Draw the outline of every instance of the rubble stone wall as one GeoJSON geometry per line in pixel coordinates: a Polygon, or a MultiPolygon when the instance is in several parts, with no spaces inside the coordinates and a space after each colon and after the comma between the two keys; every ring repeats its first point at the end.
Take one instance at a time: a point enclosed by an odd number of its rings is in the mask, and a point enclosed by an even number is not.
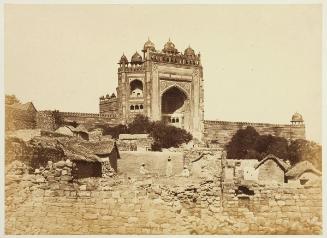
{"type": "Polygon", "coordinates": [[[173,178],[163,183],[160,178],[139,178],[135,181],[127,181],[117,178],[97,179],[93,178],[83,181],[68,181],[55,176],[54,180],[58,186],[49,186],[47,179],[41,179],[40,174],[27,175],[20,172],[10,176],[6,175],[6,200],[5,205],[6,213],[5,234],[154,234],[322,234],[322,200],[320,187],[274,187],[266,185],[251,185],[250,189],[254,195],[240,194],[238,186],[234,183],[222,184],[218,181],[208,180],[196,184],[191,181],[173,178]]]}

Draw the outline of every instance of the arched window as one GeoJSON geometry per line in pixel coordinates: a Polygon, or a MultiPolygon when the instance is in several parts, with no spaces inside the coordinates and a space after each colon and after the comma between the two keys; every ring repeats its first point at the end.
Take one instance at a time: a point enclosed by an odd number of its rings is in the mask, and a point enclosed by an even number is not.
{"type": "Polygon", "coordinates": [[[176,118],[175,122],[178,123],[179,122],[179,118],[176,118]]]}
{"type": "Polygon", "coordinates": [[[141,111],[143,109],[143,105],[141,103],[140,107],[141,111]]]}
{"type": "Polygon", "coordinates": [[[143,97],[143,85],[142,81],[136,79],[134,80],[130,83],[130,96],[133,97],[143,97]]]}
{"type": "Polygon", "coordinates": [[[130,110],[134,110],[134,105],[131,105],[130,108],[130,110]]]}
{"type": "Polygon", "coordinates": [[[172,123],[175,123],[175,118],[172,118],[172,123]]]}
{"type": "Polygon", "coordinates": [[[135,105],[135,110],[139,110],[139,106],[137,105],[135,105]]]}

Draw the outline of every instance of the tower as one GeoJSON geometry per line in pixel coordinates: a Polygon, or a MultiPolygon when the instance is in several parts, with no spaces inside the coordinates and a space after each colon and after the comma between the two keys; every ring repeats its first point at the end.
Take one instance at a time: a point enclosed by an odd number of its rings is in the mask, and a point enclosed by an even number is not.
{"type": "Polygon", "coordinates": [[[184,129],[190,132],[196,138],[201,139],[203,130],[204,110],[204,102],[203,73],[200,54],[196,54],[190,46],[181,53],[177,50],[173,42],[169,40],[161,51],[156,50],[154,43],[149,40],[145,42],[142,51],[143,57],[136,51],[129,62],[124,54],[119,61],[118,74],[117,101],[117,110],[123,124],[130,122],[138,114],[143,114],[147,116],[152,120],[161,120],[167,123],[184,129]]]}

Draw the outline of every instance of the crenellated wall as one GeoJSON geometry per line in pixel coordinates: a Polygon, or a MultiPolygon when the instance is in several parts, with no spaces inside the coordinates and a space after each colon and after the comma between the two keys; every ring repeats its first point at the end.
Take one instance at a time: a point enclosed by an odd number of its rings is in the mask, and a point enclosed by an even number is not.
{"type": "Polygon", "coordinates": [[[36,115],[36,127],[43,130],[53,131],[57,129],[60,125],[60,117],[59,111],[55,110],[54,111],[48,110],[44,110],[46,111],[39,111],[36,115]]]}
{"type": "Polygon", "coordinates": [[[108,113],[111,114],[117,114],[118,112],[118,100],[115,96],[114,98],[100,98],[99,107],[100,114],[108,113]]]}
{"type": "Polygon", "coordinates": [[[234,134],[240,129],[245,129],[247,126],[251,126],[255,128],[259,134],[265,135],[266,134],[271,134],[271,135],[283,137],[289,140],[300,139],[305,139],[305,124],[298,124],[294,125],[290,124],[280,124],[258,123],[239,122],[219,121],[213,121],[205,120],[204,123],[204,129],[203,138],[204,142],[209,144],[213,144],[219,147],[223,146],[228,143],[234,134]]]}

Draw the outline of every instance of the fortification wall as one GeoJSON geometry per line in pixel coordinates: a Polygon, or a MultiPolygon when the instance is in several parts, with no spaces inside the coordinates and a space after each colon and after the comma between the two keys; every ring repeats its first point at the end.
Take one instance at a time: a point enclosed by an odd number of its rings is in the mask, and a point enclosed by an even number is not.
{"type": "Polygon", "coordinates": [[[36,120],[37,128],[44,130],[54,131],[55,130],[60,126],[60,122],[59,111],[53,111],[48,110],[44,111],[39,111],[36,115],[36,120]]]}
{"type": "Polygon", "coordinates": [[[116,113],[106,114],[86,113],[65,112],[64,112],[60,112],[60,116],[63,121],[68,121],[72,122],[75,121],[80,124],[106,124],[112,124],[114,125],[119,124],[119,118],[117,114],[116,113]]]}
{"type": "Polygon", "coordinates": [[[118,111],[118,100],[115,96],[115,98],[104,99],[100,99],[99,106],[99,108],[100,114],[107,113],[112,113],[110,114],[117,113],[118,111]]]}
{"type": "Polygon", "coordinates": [[[271,134],[271,135],[283,137],[289,140],[301,139],[305,139],[305,125],[303,124],[296,125],[286,124],[279,124],[257,123],[238,122],[218,121],[204,121],[204,130],[203,137],[205,142],[209,144],[215,144],[219,147],[221,147],[228,143],[232,137],[237,131],[237,130],[246,128],[247,126],[251,126],[255,128],[259,134],[271,134]]]}

